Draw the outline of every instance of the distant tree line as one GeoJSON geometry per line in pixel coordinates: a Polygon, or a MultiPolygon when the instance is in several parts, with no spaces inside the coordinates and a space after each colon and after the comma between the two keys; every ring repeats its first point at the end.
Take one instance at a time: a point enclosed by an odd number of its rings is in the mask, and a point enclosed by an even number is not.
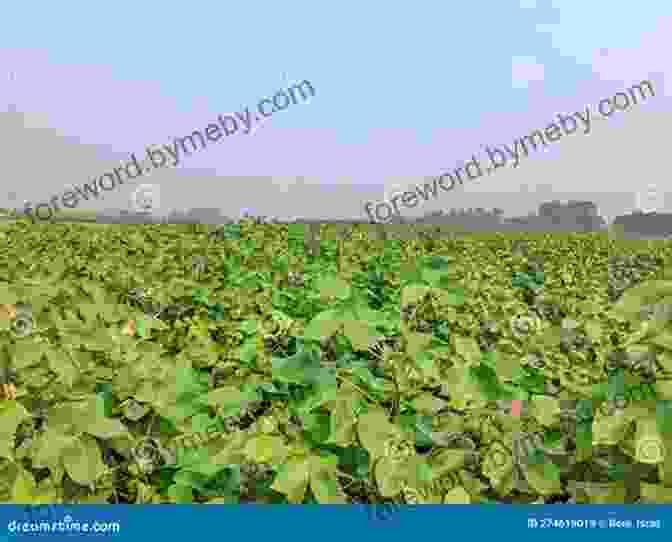
{"type": "MultiPolygon", "coordinates": [[[[589,201],[571,201],[564,203],[555,201],[541,203],[537,213],[531,213],[526,216],[504,218],[504,211],[500,208],[487,209],[481,208],[455,209],[434,211],[415,219],[396,215],[383,224],[436,224],[453,225],[462,230],[475,231],[574,231],[585,232],[605,230],[609,225],[599,214],[597,205],[589,201]]],[[[197,208],[184,211],[175,210],[163,217],[149,213],[136,213],[125,210],[99,211],[81,210],[65,211],[54,217],[54,221],[89,222],[112,224],[202,224],[219,225],[237,223],[240,219],[222,215],[218,208],[197,208]]],[[[643,236],[672,236],[672,214],[637,212],[616,217],[611,225],[623,232],[643,236]]],[[[295,218],[291,220],[279,220],[275,218],[246,214],[244,218],[251,219],[259,224],[289,222],[311,224],[325,223],[336,224],[370,224],[370,220],[363,217],[348,219],[295,218]]],[[[9,220],[19,217],[22,213],[14,209],[0,208],[0,219],[9,220]]]]}

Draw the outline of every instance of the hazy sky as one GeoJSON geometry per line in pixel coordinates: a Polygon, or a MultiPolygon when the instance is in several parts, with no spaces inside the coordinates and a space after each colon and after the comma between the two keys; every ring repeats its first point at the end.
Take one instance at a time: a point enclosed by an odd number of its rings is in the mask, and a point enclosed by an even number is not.
{"type": "MultiPolygon", "coordinates": [[[[148,144],[167,144],[215,121],[218,116],[244,109],[288,86],[308,79],[315,89],[315,97],[275,114],[247,135],[238,133],[184,159],[177,168],[157,171],[141,180],[159,185],[161,208],[218,207],[231,217],[245,209],[268,216],[364,216],[364,204],[460,166],[476,153],[483,158],[485,146],[505,146],[556,119],[556,115],[590,110],[593,123],[587,136],[582,128],[521,161],[519,168],[505,167],[417,207],[411,216],[441,208],[502,207],[508,215],[529,213],[544,199],[588,198],[597,202],[605,216],[632,210],[635,194],[653,183],[664,194],[671,176],[664,156],[669,155],[672,96],[665,83],[672,73],[672,3],[660,1],[618,5],[604,0],[449,2],[270,2],[238,3],[201,1],[178,7],[165,2],[117,0],[113,3],[60,1],[56,3],[12,2],[3,7],[4,28],[0,40],[0,111],[13,105],[22,115],[0,114],[3,167],[0,206],[44,201],[72,186],[92,181],[134,153],[141,159],[148,144]],[[606,119],[598,119],[597,103],[646,79],[653,83],[656,95],[606,119]]],[[[97,208],[126,207],[133,187],[128,183],[81,207],[97,208]]]]}

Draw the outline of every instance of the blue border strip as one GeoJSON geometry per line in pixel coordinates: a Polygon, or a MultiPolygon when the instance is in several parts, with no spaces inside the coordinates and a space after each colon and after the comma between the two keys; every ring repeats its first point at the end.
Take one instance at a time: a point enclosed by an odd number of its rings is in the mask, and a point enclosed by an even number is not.
{"type": "Polygon", "coordinates": [[[529,540],[572,539],[619,541],[644,536],[646,540],[670,540],[671,505],[471,505],[403,506],[247,505],[49,505],[36,506],[3,505],[0,509],[0,540],[7,541],[45,536],[51,539],[70,539],[74,536],[144,541],[160,539],[192,540],[198,538],[306,542],[347,542],[356,540],[415,541],[422,537],[470,540],[474,537],[496,537],[502,540],[514,536],[522,542],[529,540]],[[84,533],[84,523],[88,524],[88,533],[84,533]]]}

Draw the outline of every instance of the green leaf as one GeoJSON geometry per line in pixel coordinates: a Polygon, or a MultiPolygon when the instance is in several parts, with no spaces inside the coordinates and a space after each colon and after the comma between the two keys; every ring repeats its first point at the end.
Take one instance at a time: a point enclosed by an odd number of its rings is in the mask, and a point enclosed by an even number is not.
{"type": "Polygon", "coordinates": [[[545,392],[545,379],[543,374],[536,369],[528,367],[523,367],[519,377],[514,378],[514,382],[521,388],[531,394],[543,395],[545,392]]]}
{"type": "Polygon", "coordinates": [[[601,339],[603,331],[602,325],[598,319],[593,319],[588,321],[584,324],[584,328],[588,336],[593,342],[598,343],[601,339]]]}
{"type": "Polygon", "coordinates": [[[93,331],[85,331],[81,332],[82,342],[90,350],[101,352],[107,352],[114,349],[117,346],[113,338],[109,329],[105,328],[98,328],[93,331]]]}
{"type": "Polygon", "coordinates": [[[418,446],[431,446],[434,444],[432,428],[433,430],[432,416],[426,415],[416,414],[415,429],[415,444],[418,446]]]}
{"type": "Polygon", "coordinates": [[[425,378],[440,380],[441,376],[438,365],[438,363],[434,358],[433,351],[425,351],[416,355],[413,360],[416,366],[425,378]]]}
{"type": "MultiPolygon", "coordinates": [[[[664,370],[668,372],[672,372],[672,352],[665,350],[657,354],[657,362],[664,370]]],[[[659,381],[658,383],[662,389],[670,390],[671,385],[669,380],[667,381],[659,381]]],[[[668,394],[672,396],[672,393],[667,392],[668,394]]],[[[656,387],[659,388],[658,384],[656,387]]]]}
{"type": "Polygon", "coordinates": [[[497,376],[494,370],[485,364],[481,364],[477,366],[469,368],[469,372],[472,377],[479,387],[481,392],[486,399],[492,401],[496,401],[503,397],[506,393],[498,381],[497,376]]]}
{"type": "Polygon", "coordinates": [[[401,296],[401,305],[406,306],[419,303],[431,290],[431,288],[425,285],[421,284],[412,284],[403,288],[401,296]]]}
{"type": "Polygon", "coordinates": [[[626,476],[631,469],[632,468],[628,466],[623,464],[610,464],[607,468],[607,475],[610,481],[625,481],[626,476]]]}
{"type": "Polygon", "coordinates": [[[386,380],[375,376],[368,367],[354,366],[351,369],[351,373],[358,378],[372,390],[379,391],[383,391],[387,390],[386,380]]]}
{"type": "Polygon", "coordinates": [[[323,371],[318,357],[314,352],[306,350],[301,350],[294,355],[286,358],[279,358],[273,357],[272,362],[272,373],[274,379],[290,383],[307,385],[317,382],[322,378],[323,371]]]}
{"type": "Polygon", "coordinates": [[[214,425],[216,425],[216,420],[210,417],[210,414],[207,412],[200,412],[191,417],[191,425],[193,433],[206,433],[214,425]]]}
{"type": "Polygon", "coordinates": [[[207,466],[210,462],[210,457],[207,448],[202,447],[198,448],[178,448],[177,461],[177,465],[181,468],[191,470],[197,470],[202,466],[207,466]]]}
{"type": "Polygon", "coordinates": [[[387,315],[383,312],[372,309],[363,302],[356,305],[352,308],[352,314],[354,315],[355,319],[367,321],[371,325],[384,325],[387,320],[387,315]]]}
{"type": "Polygon", "coordinates": [[[427,258],[424,263],[425,269],[442,272],[449,272],[451,260],[443,256],[434,255],[427,258]]]}
{"type": "Polygon", "coordinates": [[[22,468],[19,468],[12,488],[11,497],[11,504],[35,504],[35,498],[36,484],[32,474],[22,468]]]}
{"type": "Polygon", "coordinates": [[[47,348],[41,343],[25,341],[21,341],[14,344],[12,349],[10,346],[10,354],[14,368],[18,370],[27,368],[38,364],[41,360],[42,356],[46,353],[47,348]]]}
{"type": "Polygon", "coordinates": [[[387,415],[384,411],[375,409],[361,415],[359,419],[357,428],[359,440],[374,460],[385,455],[386,443],[389,439],[401,438],[401,430],[390,422],[387,415]]]}
{"type": "Polygon", "coordinates": [[[608,382],[607,395],[607,399],[612,400],[619,398],[625,397],[626,392],[625,379],[625,374],[623,370],[619,370],[609,376],[608,382]]]}
{"type": "Polygon", "coordinates": [[[167,493],[171,501],[177,504],[188,504],[193,503],[194,499],[193,491],[191,487],[179,484],[172,484],[168,489],[167,493]]]}
{"type": "Polygon", "coordinates": [[[637,420],[637,429],[634,441],[635,453],[635,459],[637,462],[651,465],[657,465],[665,462],[666,450],[666,443],[658,429],[658,424],[655,416],[651,415],[645,417],[639,417],[637,420]]]}
{"type": "Polygon", "coordinates": [[[583,422],[581,423],[577,422],[576,429],[576,450],[577,462],[581,462],[584,461],[592,456],[592,443],[593,439],[592,428],[592,422],[583,422]]]}
{"type": "Polygon", "coordinates": [[[443,394],[451,396],[451,408],[455,408],[459,410],[464,410],[474,403],[485,405],[486,402],[481,393],[479,384],[470,372],[461,367],[457,366],[446,370],[446,377],[443,381],[441,387],[443,394]]]}
{"type": "Polygon", "coordinates": [[[450,262],[447,258],[440,256],[433,256],[425,261],[421,271],[423,280],[435,287],[439,287],[443,278],[450,274],[450,262]]]}
{"type": "Polygon", "coordinates": [[[239,347],[238,352],[238,358],[244,363],[248,364],[255,360],[258,354],[257,347],[257,337],[250,337],[239,347]]]}
{"type": "Polygon", "coordinates": [[[370,457],[367,451],[361,448],[352,446],[338,449],[339,461],[339,466],[343,471],[360,480],[365,479],[369,476],[370,470],[370,457]]]}
{"type": "Polygon", "coordinates": [[[641,498],[643,503],[648,504],[672,504],[672,487],[664,487],[658,484],[651,484],[642,482],[640,483],[641,489],[641,498]]]}
{"type": "Polygon", "coordinates": [[[77,308],[85,321],[88,322],[96,322],[99,312],[98,304],[94,303],[85,302],[79,304],[77,308]]]}
{"type": "Polygon", "coordinates": [[[343,320],[344,332],[345,337],[351,342],[353,350],[358,351],[368,351],[372,346],[378,342],[380,335],[372,325],[367,322],[357,321],[349,318],[343,320]]]}
{"type": "Polygon", "coordinates": [[[90,487],[106,471],[106,467],[102,460],[101,451],[96,441],[92,437],[83,436],[77,439],[69,446],[63,450],[62,458],[64,467],[72,480],[81,485],[90,487]]]}
{"type": "Polygon", "coordinates": [[[330,432],[329,443],[345,446],[349,445],[354,435],[357,418],[355,414],[355,410],[359,403],[359,397],[355,391],[343,391],[337,396],[331,409],[330,422],[330,432]]]}
{"type": "Polygon", "coordinates": [[[37,439],[35,455],[33,459],[33,466],[40,468],[51,467],[55,464],[59,463],[63,451],[74,444],[76,437],[63,434],[50,427],[37,439]]]}
{"type": "Polygon", "coordinates": [[[516,375],[522,375],[522,368],[519,357],[505,353],[497,352],[495,361],[491,366],[495,371],[500,381],[513,380],[516,375]]]}
{"type": "Polygon", "coordinates": [[[624,482],[609,482],[605,483],[591,482],[574,483],[580,488],[587,498],[589,504],[616,504],[625,502],[627,491],[624,482]]]}
{"type": "Polygon", "coordinates": [[[439,297],[442,303],[447,306],[452,307],[462,306],[466,303],[465,291],[461,288],[450,288],[446,290],[443,290],[439,293],[439,297]]]}
{"type": "Polygon", "coordinates": [[[526,479],[532,488],[541,495],[547,496],[562,493],[563,489],[561,484],[559,468],[554,464],[550,462],[545,462],[539,465],[530,465],[525,470],[526,479]]]}
{"type": "Polygon", "coordinates": [[[282,437],[266,435],[254,437],[247,442],[244,452],[249,459],[257,463],[282,464],[288,456],[289,450],[282,437]]]}
{"type": "Polygon", "coordinates": [[[207,401],[208,405],[226,412],[239,410],[242,405],[250,398],[250,394],[243,391],[236,387],[230,386],[225,386],[208,392],[207,397],[207,401]]]}
{"type": "Polygon", "coordinates": [[[240,330],[244,333],[248,335],[252,335],[256,334],[259,326],[259,322],[255,319],[244,320],[240,325],[240,330]]]}
{"type": "Polygon", "coordinates": [[[177,397],[183,395],[200,394],[205,391],[203,384],[200,381],[198,373],[192,367],[191,361],[184,357],[179,357],[175,369],[175,392],[177,397]]]}
{"type": "Polygon", "coordinates": [[[672,281],[658,280],[651,280],[642,283],[626,291],[623,295],[623,297],[638,298],[644,299],[646,303],[660,299],[672,295],[672,281]]]}
{"type": "Polygon", "coordinates": [[[430,464],[435,477],[439,478],[449,473],[462,469],[465,465],[468,451],[460,449],[442,449],[431,456],[430,464]]]}
{"type": "Polygon", "coordinates": [[[183,394],[173,403],[165,406],[162,411],[165,416],[180,422],[184,421],[199,413],[203,412],[206,407],[201,403],[199,394],[195,394],[183,394]]]}
{"type": "Polygon", "coordinates": [[[552,448],[558,445],[562,440],[562,433],[559,431],[547,431],[544,437],[544,446],[548,448],[552,448]]]}
{"type": "Polygon", "coordinates": [[[442,399],[435,397],[431,392],[426,392],[413,399],[411,403],[414,409],[417,411],[433,415],[448,406],[448,402],[442,399]]]}
{"type": "Polygon", "coordinates": [[[13,434],[21,423],[26,420],[31,418],[30,414],[21,403],[14,401],[9,402],[0,402],[0,433],[7,434],[13,434]]]}
{"type": "Polygon", "coordinates": [[[312,412],[301,415],[301,420],[305,429],[306,435],[312,442],[319,444],[326,443],[330,434],[330,423],[329,414],[324,412],[312,412]]]}
{"type": "Polygon", "coordinates": [[[146,338],[148,335],[147,327],[145,319],[141,318],[137,318],[135,322],[136,332],[138,336],[142,338],[146,338]]]}
{"type": "Polygon", "coordinates": [[[389,457],[383,457],[376,463],[375,472],[375,477],[381,496],[388,498],[392,498],[399,494],[402,490],[407,478],[405,470],[402,466],[399,461],[389,457]]]}
{"type": "Polygon", "coordinates": [[[434,472],[426,457],[423,457],[415,455],[404,459],[404,464],[401,470],[406,473],[406,481],[409,486],[414,487],[425,487],[433,482],[434,476],[434,472]]]}
{"type": "Polygon", "coordinates": [[[672,350],[672,333],[668,332],[664,332],[652,338],[651,341],[654,344],[660,347],[668,350],[672,350]]]}
{"type": "Polygon", "coordinates": [[[182,469],[175,474],[174,479],[174,483],[179,486],[189,487],[201,493],[207,491],[206,487],[207,483],[207,477],[197,472],[184,469],[182,469]]]}
{"type": "Polygon", "coordinates": [[[11,288],[10,284],[6,283],[0,283],[0,305],[6,304],[9,305],[15,305],[19,300],[16,294],[11,288]]]}
{"type": "Polygon", "coordinates": [[[413,332],[404,333],[404,338],[406,342],[406,351],[410,357],[414,357],[425,350],[429,345],[432,339],[432,334],[413,332]]]}
{"type": "Polygon", "coordinates": [[[471,496],[467,492],[462,486],[458,486],[447,492],[442,503],[447,504],[471,504],[471,496]]]}
{"type": "Polygon", "coordinates": [[[304,456],[292,458],[282,465],[271,487],[273,490],[283,494],[291,504],[301,504],[304,500],[310,479],[310,459],[304,456]]]}
{"type": "Polygon", "coordinates": [[[532,399],[531,410],[532,414],[540,424],[546,427],[551,427],[559,420],[560,412],[561,411],[559,401],[553,397],[545,396],[536,396],[532,399]]]}
{"type": "Polygon", "coordinates": [[[538,465],[536,466],[543,465],[546,461],[546,457],[544,451],[538,448],[533,448],[529,453],[527,459],[528,464],[533,465],[538,465]]]}
{"type": "Polygon", "coordinates": [[[313,494],[319,504],[346,504],[347,501],[339,485],[337,477],[337,466],[338,460],[336,456],[330,455],[324,457],[315,455],[310,457],[310,486],[313,494]]]}
{"type": "Polygon", "coordinates": [[[321,295],[325,297],[334,297],[344,299],[346,299],[351,296],[352,291],[350,285],[343,279],[337,276],[329,276],[321,278],[317,282],[317,287],[321,295]]]}
{"type": "Polygon", "coordinates": [[[476,340],[470,337],[464,337],[456,335],[452,335],[453,344],[457,353],[469,363],[480,363],[482,354],[479,346],[476,340]]]}
{"type": "Polygon", "coordinates": [[[208,305],[208,297],[209,293],[206,288],[196,288],[192,294],[192,298],[195,304],[199,304],[208,305]]]}
{"type": "Polygon", "coordinates": [[[13,449],[14,436],[19,425],[25,420],[30,419],[31,415],[21,404],[15,401],[9,402],[0,402],[0,457],[11,458],[13,455],[12,449],[13,449]]]}
{"type": "Polygon", "coordinates": [[[319,341],[330,337],[338,331],[342,324],[342,314],[339,310],[329,309],[322,312],[315,316],[308,325],[304,328],[303,338],[307,340],[314,340],[319,341]]]}
{"type": "Polygon", "coordinates": [[[128,435],[128,431],[122,422],[116,419],[99,416],[86,426],[84,431],[92,435],[102,439],[108,439],[128,435]]]}
{"type": "Polygon", "coordinates": [[[669,439],[672,434],[672,400],[659,400],[656,405],[656,418],[660,434],[669,439]]]}
{"type": "Polygon", "coordinates": [[[593,403],[591,399],[582,399],[577,402],[576,409],[576,413],[577,423],[581,424],[584,423],[592,422],[594,416],[593,413],[593,403]]]}

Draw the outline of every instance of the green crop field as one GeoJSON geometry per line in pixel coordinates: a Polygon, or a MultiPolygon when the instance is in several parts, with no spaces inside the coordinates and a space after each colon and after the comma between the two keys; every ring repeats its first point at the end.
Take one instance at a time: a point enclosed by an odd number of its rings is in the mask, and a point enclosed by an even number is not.
{"type": "Polygon", "coordinates": [[[472,234],[427,227],[256,225],[249,221],[230,226],[39,224],[19,220],[0,227],[0,359],[3,399],[0,403],[0,500],[15,503],[474,503],[672,503],[672,276],[669,241],[625,241],[603,234],[546,235],[472,234]]]}

